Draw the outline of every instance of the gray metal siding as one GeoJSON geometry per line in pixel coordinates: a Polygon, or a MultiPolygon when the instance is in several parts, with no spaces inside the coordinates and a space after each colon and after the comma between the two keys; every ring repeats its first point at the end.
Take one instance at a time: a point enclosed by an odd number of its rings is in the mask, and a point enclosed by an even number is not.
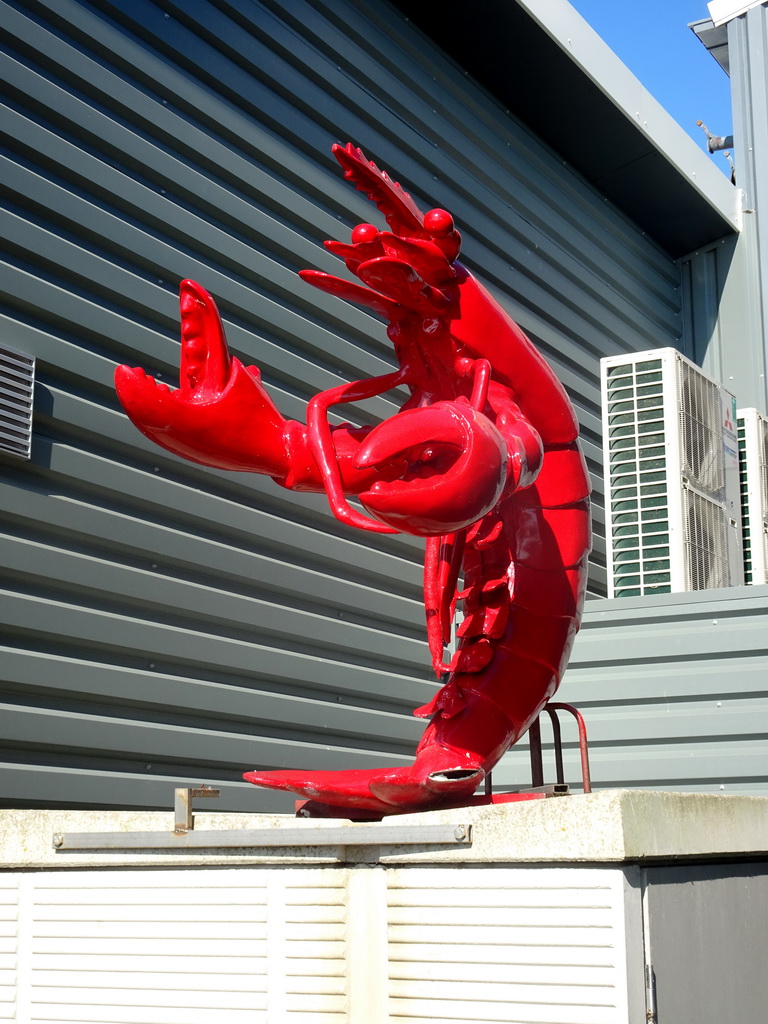
{"type": "MultiPolygon", "coordinates": [[[[374,317],[301,284],[294,274],[301,267],[339,270],[320,244],[377,213],[343,181],[328,152],[332,141],[351,139],[410,188],[423,207],[451,208],[464,235],[466,258],[551,359],[579,407],[587,456],[596,484],[595,593],[604,592],[598,361],[603,354],[678,343],[681,331],[678,267],[384,2],[182,2],[29,0],[0,3],[4,147],[0,155],[4,264],[0,284],[3,342],[38,358],[32,463],[1,456],[2,550],[2,784],[5,803],[165,806],[176,780],[225,785],[224,807],[283,808],[287,802],[237,782],[241,770],[257,766],[366,767],[407,761],[422,727],[409,712],[433,693],[422,626],[420,544],[411,538],[372,538],[335,523],[322,496],[294,495],[259,477],[206,470],[170,456],[143,439],[118,408],[111,383],[115,364],[126,361],[174,382],[178,369],[177,281],[192,276],[219,300],[233,350],[259,367],[282,412],[302,419],[307,399],[318,389],[387,370],[393,361],[383,327],[374,317]]],[[[394,401],[382,397],[344,411],[365,424],[394,411],[394,401]]]]}
{"type": "MultiPolygon", "coordinates": [[[[768,400],[766,366],[768,355],[768,262],[765,255],[768,235],[768,184],[765,177],[768,164],[768,9],[765,4],[760,4],[739,17],[733,18],[727,24],[733,115],[734,154],[737,184],[744,192],[744,225],[742,245],[748,248],[750,260],[742,275],[751,299],[747,306],[750,319],[746,325],[754,354],[749,358],[756,366],[759,383],[753,385],[755,395],[748,400],[764,411],[768,400]]],[[[738,352],[745,346],[736,332],[732,341],[738,352]]]]}
{"type": "Polygon", "coordinates": [[[768,978],[764,969],[765,951],[768,935],[765,908],[768,897],[768,865],[764,861],[745,864],[664,866],[645,870],[650,934],[647,938],[654,979],[658,1020],[687,1024],[719,1024],[723,1021],[756,1022],[763,1019],[768,998],[768,978]]]}
{"type": "MultiPolygon", "coordinates": [[[[585,716],[588,731],[593,785],[600,789],[620,787],[768,795],[768,676],[768,586],[591,602],[557,699],[575,704],[585,716]]],[[[522,778],[527,770],[527,750],[513,750],[494,774],[499,784],[522,778]]],[[[567,782],[575,783],[580,778],[574,728],[563,719],[563,734],[566,745],[567,782]]],[[[545,781],[555,781],[552,761],[545,767],[545,781]]],[[[545,741],[549,730],[546,724],[542,730],[545,741]]]]}

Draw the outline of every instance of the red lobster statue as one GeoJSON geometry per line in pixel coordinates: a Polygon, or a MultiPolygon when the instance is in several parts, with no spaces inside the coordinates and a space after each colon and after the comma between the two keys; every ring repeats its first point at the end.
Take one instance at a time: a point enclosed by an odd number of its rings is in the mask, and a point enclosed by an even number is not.
{"type": "Polygon", "coordinates": [[[431,719],[411,766],[369,771],[249,771],[243,778],[260,786],[291,791],[335,806],[360,808],[383,814],[453,805],[470,796],[509,747],[526,731],[559,685],[580,620],[590,547],[589,480],[577,439],[578,424],[566,392],[528,338],[459,262],[460,237],[448,212],[438,209],[423,215],[409,195],[351,145],[332,148],[346,178],[378,205],[391,230],[361,223],[352,231],[351,244],[329,241],[325,243],[367,287],[310,269],[299,276],[330,294],[368,307],[388,321],[399,369],[384,376],[343,385],[315,396],[308,405],[307,425],[283,419],[262,385],[257,368],[244,366],[229,354],[216,304],[204,289],[192,281],[181,282],[181,384],[174,391],[138,370],[121,365],[116,374],[117,393],[131,420],[147,437],[172,452],[206,466],[268,474],[286,488],[326,492],[335,516],[353,526],[380,532],[402,531],[426,537],[424,590],[429,646],[438,678],[448,677],[433,700],[414,714],[431,719]],[[400,412],[373,428],[328,425],[327,411],[331,405],[370,398],[402,385],[411,393],[400,412]],[[457,651],[448,665],[442,661],[458,598],[464,602],[457,651]],[[346,502],[346,494],[356,494],[369,516],[357,512],[346,502]],[[465,589],[456,593],[462,569],[465,589]]]}

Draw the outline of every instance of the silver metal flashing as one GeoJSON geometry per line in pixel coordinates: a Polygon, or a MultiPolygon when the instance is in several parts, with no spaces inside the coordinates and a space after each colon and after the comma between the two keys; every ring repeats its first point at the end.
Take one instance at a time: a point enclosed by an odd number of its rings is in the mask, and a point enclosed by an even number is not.
{"type": "Polygon", "coordinates": [[[592,28],[566,0],[517,0],[583,71],[642,134],[653,148],[665,155],[667,159],[680,173],[688,185],[694,189],[738,231],[741,223],[741,212],[738,192],[673,118],[647,90],[592,28]]]}

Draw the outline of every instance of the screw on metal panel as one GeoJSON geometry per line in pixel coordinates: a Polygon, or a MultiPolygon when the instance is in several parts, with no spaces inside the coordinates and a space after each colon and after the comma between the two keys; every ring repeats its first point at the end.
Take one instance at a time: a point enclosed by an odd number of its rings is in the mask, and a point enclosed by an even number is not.
{"type": "Polygon", "coordinates": [[[53,836],[53,847],[58,848],[62,846],[64,841],[62,833],[55,833],[53,836]]]}
{"type": "Polygon", "coordinates": [[[454,832],[454,836],[457,841],[461,842],[465,840],[467,836],[467,831],[465,826],[460,825],[455,828],[454,832]]]}

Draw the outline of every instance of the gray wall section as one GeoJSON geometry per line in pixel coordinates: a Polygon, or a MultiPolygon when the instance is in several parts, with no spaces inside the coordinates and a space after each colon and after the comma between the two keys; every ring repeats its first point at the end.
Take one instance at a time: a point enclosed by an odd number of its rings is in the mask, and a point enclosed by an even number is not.
{"type": "MultiPolygon", "coordinates": [[[[352,139],[409,188],[424,208],[447,206],[464,234],[466,259],[549,356],[578,406],[596,497],[593,591],[605,592],[598,363],[603,354],[680,343],[680,269],[383,0],[363,5],[343,2],[195,2],[28,0],[0,3],[4,147],[0,156],[4,264],[0,287],[3,341],[39,360],[32,463],[1,459],[2,583],[2,801],[8,803],[165,807],[175,781],[225,785],[224,807],[283,808],[287,802],[237,782],[241,770],[257,766],[366,767],[406,762],[422,727],[408,713],[433,693],[422,629],[420,544],[409,538],[374,539],[334,523],[321,496],[297,496],[259,478],[204,470],[155,449],[127,422],[112,393],[112,369],[123,360],[174,381],[178,362],[176,282],[193,276],[218,297],[234,351],[258,365],[283,412],[299,418],[315,390],[387,370],[392,358],[383,328],[372,316],[303,286],[293,272],[302,267],[339,268],[320,243],[378,215],[362,196],[343,182],[328,149],[333,141],[352,139]]],[[[396,408],[387,398],[344,412],[371,423],[396,408]]]]}
{"type": "Polygon", "coordinates": [[[646,869],[650,930],[650,951],[655,983],[658,1024],[720,1024],[725,1021],[740,1022],[757,1022],[765,1019],[768,1000],[768,974],[765,970],[765,951],[768,945],[768,920],[764,911],[768,900],[768,863],[728,864],[668,866],[646,869]]]}
{"type": "Polygon", "coordinates": [[[727,24],[730,63],[737,187],[742,191],[742,232],[686,256],[681,262],[683,293],[684,337],[688,355],[718,380],[722,380],[736,396],[739,406],[768,410],[768,376],[766,372],[768,340],[768,262],[765,257],[767,232],[768,182],[764,169],[768,164],[768,64],[766,60],[766,41],[768,37],[768,7],[762,4],[727,24]]]}
{"type": "Polygon", "coordinates": [[[760,360],[758,384],[752,386],[757,394],[752,404],[766,411],[768,344],[768,196],[768,71],[768,7],[762,4],[731,20],[727,24],[733,115],[734,157],[736,164],[736,183],[744,192],[744,227],[741,245],[748,251],[748,258],[741,275],[749,316],[744,334],[734,333],[732,345],[737,353],[744,353],[746,359],[752,362],[760,360]],[[750,343],[754,354],[749,355],[744,351],[750,343]]]}
{"type": "MultiPolygon", "coordinates": [[[[594,787],[603,789],[617,787],[768,795],[766,744],[768,737],[768,585],[713,591],[588,603],[584,623],[557,699],[577,705],[586,718],[594,787]]],[[[527,770],[527,749],[513,749],[493,774],[499,785],[521,779],[527,770]]],[[[577,783],[579,775],[575,728],[563,717],[567,781],[577,783]]],[[[555,782],[552,760],[545,767],[545,782],[555,782]]],[[[541,727],[545,742],[550,727],[541,727]]]]}

